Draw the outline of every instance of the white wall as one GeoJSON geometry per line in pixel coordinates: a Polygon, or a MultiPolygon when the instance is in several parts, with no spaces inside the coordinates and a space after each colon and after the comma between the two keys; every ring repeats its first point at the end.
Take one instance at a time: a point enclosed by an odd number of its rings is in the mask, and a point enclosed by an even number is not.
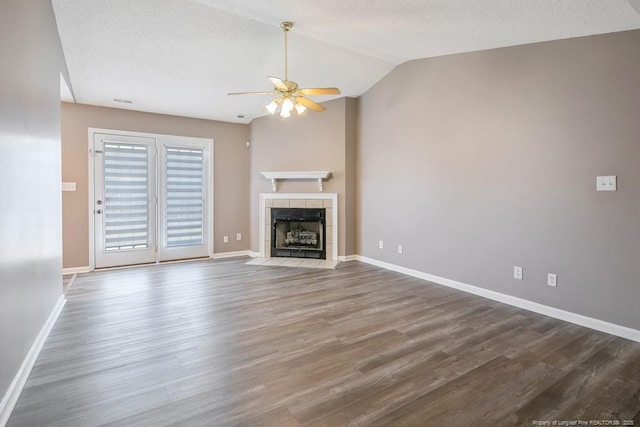
{"type": "Polygon", "coordinates": [[[60,103],[60,72],[67,74],[51,3],[46,0],[3,0],[0,4],[0,114],[0,226],[0,396],[4,396],[34,341],[62,294],[61,182],[60,103]]]}

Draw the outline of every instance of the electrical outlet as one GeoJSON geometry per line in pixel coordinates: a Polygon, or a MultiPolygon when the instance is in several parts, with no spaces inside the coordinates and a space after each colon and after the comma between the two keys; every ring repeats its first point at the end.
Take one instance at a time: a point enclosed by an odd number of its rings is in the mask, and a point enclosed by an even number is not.
{"type": "Polygon", "coordinates": [[[229,241],[229,237],[228,236],[224,236],[223,238],[223,242],[226,243],[230,242],[229,241]]]}
{"type": "Polygon", "coordinates": [[[555,274],[549,273],[548,276],[548,283],[547,281],[548,286],[557,287],[557,275],[555,274]]]}
{"type": "Polygon", "coordinates": [[[597,176],[597,191],[617,191],[617,176],[597,176]]]}
{"type": "Polygon", "coordinates": [[[403,247],[402,245],[398,245],[398,249],[397,249],[399,254],[402,254],[403,252],[403,247]]]}
{"type": "Polygon", "coordinates": [[[379,244],[378,245],[379,249],[383,249],[383,241],[381,240],[379,240],[379,244]]]}
{"type": "Polygon", "coordinates": [[[236,239],[237,241],[241,241],[242,237],[241,233],[236,233],[236,239]]]}
{"type": "Polygon", "coordinates": [[[514,279],[521,280],[523,279],[523,271],[522,267],[516,266],[514,266],[514,268],[513,275],[514,279]]]}

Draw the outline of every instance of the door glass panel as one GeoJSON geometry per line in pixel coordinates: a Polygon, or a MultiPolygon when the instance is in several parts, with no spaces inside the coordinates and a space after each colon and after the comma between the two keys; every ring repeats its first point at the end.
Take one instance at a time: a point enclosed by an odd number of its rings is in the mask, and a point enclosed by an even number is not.
{"type": "Polygon", "coordinates": [[[148,249],[150,245],[149,200],[149,155],[147,145],[115,142],[104,142],[104,206],[103,210],[104,232],[104,250],[108,252],[141,249],[148,249]]]}
{"type": "Polygon", "coordinates": [[[168,147],[166,149],[166,197],[165,228],[166,244],[167,248],[184,246],[203,245],[204,241],[204,153],[202,148],[178,147],[168,147]]]}

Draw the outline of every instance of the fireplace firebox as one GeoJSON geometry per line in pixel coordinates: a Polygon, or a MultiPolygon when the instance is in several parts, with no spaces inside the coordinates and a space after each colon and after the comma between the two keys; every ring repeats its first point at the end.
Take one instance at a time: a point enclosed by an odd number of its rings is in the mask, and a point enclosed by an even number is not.
{"type": "Polygon", "coordinates": [[[272,229],[271,250],[271,257],[284,257],[305,258],[326,259],[326,225],[324,208],[271,208],[272,229]]]}

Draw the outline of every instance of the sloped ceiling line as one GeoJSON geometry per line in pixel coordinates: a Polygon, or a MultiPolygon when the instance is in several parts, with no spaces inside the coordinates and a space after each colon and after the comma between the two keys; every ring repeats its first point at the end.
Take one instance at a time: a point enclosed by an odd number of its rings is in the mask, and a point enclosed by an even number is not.
{"type": "Polygon", "coordinates": [[[640,14],[640,0],[628,0],[632,7],[640,14]]]}
{"type": "MultiPolygon", "coordinates": [[[[52,0],[76,102],[118,108],[112,101],[113,97],[135,99],[132,109],[151,112],[242,123],[264,114],[269,98],[262,96],[227,96],[226,92],[271,90],[267,75],[283,76],[283,44],[279,23],[284,20],[296,22],[289,41],[289,73],[292,79],[307,87],[337,86],[344,96],[357,97],[364,93],[397,65],[409,60],[640,28],[639,0],[482,0],[471,2],[464,0],[325,0],[321,2],[272,0],[151,0],[140,2],[125,0],[95,1],[79,0],[52,0]]],[[[334,97],[321,97],[318,101],[330,100],[334,97]]]]}

